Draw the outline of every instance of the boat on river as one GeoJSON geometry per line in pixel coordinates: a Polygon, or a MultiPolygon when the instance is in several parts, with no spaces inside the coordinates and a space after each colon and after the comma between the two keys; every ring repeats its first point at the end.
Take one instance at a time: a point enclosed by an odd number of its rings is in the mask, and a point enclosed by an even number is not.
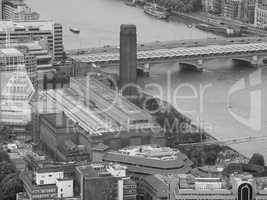
{"type": "Polygon", "coordinates": [[[77,34],[81,33],[79,32],[81,31],[77,28],[70,27],[69,30],[74,33],[77,34]]]}
{"type": "Polygon", "coordinates": [[[136,5],[136,4],[135,0],[125,0],[124,3],[128,6],[130,6],[135,7],[136,5]]]}
{"type": "Polygon", "coordinates": [[[150,5],[145,5],[144,7],[144,11],[145,13],[155,17],[159,19],[168,19],[169,17],[169,12],[167,12],[167,10],[162,8],[158,6],[156,5],[158,4],[154,4],[150,5]]]}

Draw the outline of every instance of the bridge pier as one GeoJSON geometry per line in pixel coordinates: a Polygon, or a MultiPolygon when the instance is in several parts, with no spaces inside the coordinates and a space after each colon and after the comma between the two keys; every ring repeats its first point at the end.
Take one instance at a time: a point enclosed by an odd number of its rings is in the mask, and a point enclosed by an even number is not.
{"type": "Polygon", "coordinates": [[[236,58],[232,58],[233,64],[245,64],[245,63],[251,67],[255,67],[255,68],[259,67],[260,63],[261,65],[260,61],[261,62],[258,55],[253,55],[255,56],[236,58]]]}
{"type": "Polygon", "coordinates": [[[202,72],[203,70],[203,66],[204,62],[203,59],[198,59],[197,64],[197,70],[202,72]]]}
{"type": "Polygon", "coordinates": [[[145,63],[144,66],[144,72],[145,76],[149,77],[150,71],[150,64],[149,63],[145,63]]]}
{"type": "Polygon", "coordinates": [[[179,65],[183,68],[181,69],[186,69],[202,72],[203,70],[203,66],[204,62],[202,58],[201,59],[189,61],[185,61],[179,62],[179,65]]]}
{"type": "Polygon", "coordinates": [[[150,71],[150,63],[147,63],[143,64],[139,64],[137,67],[137,73],[143,76],[144,75],[147,77],[149,77],[150,71]]]}
{"type": "Polygon", "coordinates": [[[256,55],[252,57],[252,60],[251,65],[256,68],[259,66],[259,59],[257,55],[256,55]]]}

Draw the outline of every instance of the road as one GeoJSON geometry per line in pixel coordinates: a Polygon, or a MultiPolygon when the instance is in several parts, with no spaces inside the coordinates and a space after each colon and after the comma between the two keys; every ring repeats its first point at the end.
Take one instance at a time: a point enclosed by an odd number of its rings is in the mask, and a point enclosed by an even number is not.
{"type": "Polygon", "coordinates": [[[223,18],[218,16],[203,13],[199,14],[199,13],[196,15],[192,15],[190,14],[192,17],[199,21],[200,20],[204,23],[208,23],[212,25],[219,25],[220,23],[226,25],[233,27],[237,27],[244,26],[248,28],[246,32],[249,34],[252,34],[258,36],[262,36],[266,37],[267,35],[267,31],[255,27],[251,24],[244,23],[237,20],[223,18]]]}

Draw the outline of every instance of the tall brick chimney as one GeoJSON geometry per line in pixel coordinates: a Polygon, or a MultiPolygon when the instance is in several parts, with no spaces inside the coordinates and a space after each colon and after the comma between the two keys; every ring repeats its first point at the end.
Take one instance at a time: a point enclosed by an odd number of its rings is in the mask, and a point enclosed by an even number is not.
{"type": "Polygon", "coordinates": [[[119,85],[122,92],[122,95],[131,97],[132,96],[136,96],[137,92],[137,91],[136,87],[129,87],[123,88],[129,84],[136,84],[137,78],[137,43],[136,26],[131,24],[122,24],[120,28],[120,80],[119,85]]]}

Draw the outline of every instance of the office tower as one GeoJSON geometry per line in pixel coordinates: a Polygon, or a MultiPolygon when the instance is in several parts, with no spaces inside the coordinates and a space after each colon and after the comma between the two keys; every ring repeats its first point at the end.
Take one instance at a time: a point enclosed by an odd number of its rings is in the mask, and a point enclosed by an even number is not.
{"type": "Polygon", "coordinates": [[[77,185],[80,189],[80,195],[81,199],[88,200],[136,200],[136,183],[127,176],[126,173],[127,168],[121,165],[115,164],[109,164],[100,162],[98,163],[92,163],[89,165],[85,165],[76,167],[76,179],[77,185]]]}
{"type": "Polygon", "coordinates": [[[223,6],[223,16],[231,19],[240,19],[241,17],[242,6],[240,5],[242,5],[242,1],[240,0],[225,0],[223,6]]]}
{"type": "Polygon", "coordinates": [[[25,2],[22,0],[6,0],[1,3],[2,10],[2,14],[3,20],[22,21],[30,21],[39,20],[40,15],[36,12],[32,12],[31,8],[27,6],[25,2]]]}
{"type": "Polygon", "coordinates": [[[246,23],[253,24],[254,22],[255,12],[255,8],[256,0],[242,0],[241,5],[241,16],[240,20],[246,23]]]}
{"type": "Polygon", "coordinates": [[[38,21],[17,22],[7,21],[0,21],[0,43],[7,42],[7,44],[11,43],[15,40],[16,42],[26,40],[46,40],[48,45],[49,52],[51,52],[53,61],[59,61],[63,59],[63,50],[64,52],[63,46],[62,25],[53,22],[48,20],[42,20],[38,21]]]}
{"type": "Polygon", "coordinates": [[[137,88],[135,87],[130,87],[129,84],[134,84],[135,86],[137,76],[136,72],[137,64],[137,47],[136,26],[134,25],[130,25],[122,24],[120,28],[120,84],[120,88],[122,92],[122,95],[127,96],[133,96],[137,93],[137,88]]]}
{"type": "Polygon", "coordinates": [[[267,27],[267,1],[265,0],[259,0],[256,2],[255,15],[254,25],[258,27],[259,28],[266,29],[267,27]]]}

